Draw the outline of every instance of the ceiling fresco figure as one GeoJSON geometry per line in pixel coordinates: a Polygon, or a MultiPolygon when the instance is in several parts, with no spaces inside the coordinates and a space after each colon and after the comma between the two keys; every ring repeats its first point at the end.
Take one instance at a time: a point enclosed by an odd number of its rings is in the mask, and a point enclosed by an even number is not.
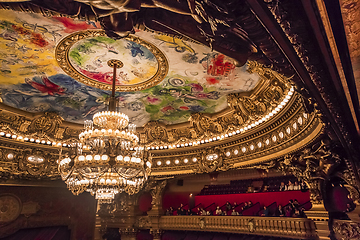
{"type": "MultiPolygon", "coordinates": [[[[257,49],[255,45],[249,38],[247,33],[241,26],[241,21],[238,20],[237,10],[242,8],[243,3],[235,0],[229,1],[225,3],[219,0],[203,1],[187,0],[178,1],[174,0],[142,0],[68,0],[63,1],[57,0],[3,1],[0,1],[0,8],[8,8],[16,10],[23,9],[30,9],[35,12],[39,13],[43,13],[48,10],[85,20],[98,21],[109,37],[118,39],[136,32],[135,28],[146,29],[152,31],[165,33],[170,35],[192,40],[203,44],[236,60],[235,66],[243,66],[249,58],[257,55],[257,49]]],[[[175,46],[175,50],[182,50],[185,46],[175,46]]],[[[191,59],[192,55],[187,55],[186,57],[191,59]]],[[[179,44],[174,41],[173,44],[179,44]]]]}

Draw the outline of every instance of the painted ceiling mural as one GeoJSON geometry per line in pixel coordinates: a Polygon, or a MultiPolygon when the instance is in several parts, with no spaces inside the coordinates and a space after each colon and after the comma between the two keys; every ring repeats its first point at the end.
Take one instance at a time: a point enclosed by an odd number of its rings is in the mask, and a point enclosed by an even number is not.
{"type": "Polygon", "coordinates": [[[71,64],[79,72],[88,77],[101,83],[111,84],[112,80],[113,70],[107,65],[107,61],[114,59],[119,59],[126,63],[117,74],[116,81],[116,85],[131,85],[140,83],[154,76],[158,69],[158,62],[157,62],[154,54],[147,48],[137,43],[125,39],[115,40],[102,36],[98,36],[87,39],[83,39],[79,41],[70,49],[69,56],[71,64]],[[131,59],[131,61],[126,61],[127,59],[131,59]]]}
{"type": "MultiPolygon", "coordinates": [[[[110,92],[81,83],[68,75],[60,68],[55,59],[55,49],[58,43],[65,37],[75,32],[101,28],[98,24],[93,22],[75,21],[71,19],[58,17],[46,18],[40,15],[0,10],[0,95],[2,103],[30,112],[38,112],[51,111],[59,113],[65,120],[80,123],[85,119],[90,119],[94,113],[106,109],[105,102],[110,92]]],[[[259,75],[246,72],[247,66],[235,67],[233,60],[206,47],[192,42],[188,42],[168,36],[141,31],[137,31],[135,36],[154,45],[166,56],[169,66],[167,76],[157,85],[147,89],[135,92],[116,92],[119,99],[121,111],[129,115],[130,121],[140,126],[151,120],[158,120],[167,124],[173,124],[187,121],[192,112],[214,113],[222,110],[227,107],[226,94],[233,92],[244,92],[252,90],[259,81],[259,75]]],[[[118,59],[124,63],[124,67],[118,70],[117,85],[129,85],[138,83],[152,77],[156,72],[159,66],[152,52],[140,44],[124,39],[116,41],[103,36],[78,41],[69,51],[69,61],[79,73],[100,82],[109,84],[111,70],[105,63],[110,59],[118,59]]]]}

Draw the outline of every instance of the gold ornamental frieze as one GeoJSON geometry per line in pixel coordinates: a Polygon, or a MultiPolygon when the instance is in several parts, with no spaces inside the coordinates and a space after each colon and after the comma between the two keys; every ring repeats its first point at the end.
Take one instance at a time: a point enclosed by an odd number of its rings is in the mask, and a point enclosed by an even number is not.
{"type": "Polygon", "coordinates": [[[292,104],[295,108],[288,110],[289,115],[287,114],[265,128],[243,137],[240,137],[209,148],[212,152],[211,153],[204,148],[199,147],[188,151],[171,151],[156,154],[156,150],[153,156],[153,175],[186,174],[199,173],[217,171],[225,171],[229,169],[246,168],[255,168],[264,165],[264,168],[271,167],[274,160],[278,159],[288,154],[296,152],[305,147],[310,145],[323,134],[324,128],[324,124],[315,113],[308,114],[302,106],[298,98],[299,104],[292,104]]]}
{"type": "Polygon", "coordinates": [[[32,148],[9,142],[2,141],[0,145],[0,177],[2,180],[15,179],[46,179],[50,180],[59,179],[60,177],[57,169],[58,151],[54,151],[53,149],[45,148],[32,148]]]}

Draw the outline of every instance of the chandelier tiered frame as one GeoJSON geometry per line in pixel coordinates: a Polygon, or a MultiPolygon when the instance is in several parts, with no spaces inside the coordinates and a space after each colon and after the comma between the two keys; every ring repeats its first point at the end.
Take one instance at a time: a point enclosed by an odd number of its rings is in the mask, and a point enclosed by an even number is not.
{"type": "Polygon", "coordinates": [[[68,188],[76,195],[86,191],[90,192],[101,203],[110,203],[114,198],[117,193],[125,192],[131,195],[139,192],[147,180],[151,170],[151,156],[149,156],[143,147],[139,145],[139,138],[136,134],[136,126],[133,124],[129,124],[129,119],[126,114],[116,111],[115,85],[116,75],[116,68],[122,66],[121,62],[117,60],[111,60],[107,63],[114,69],[112,88],[112,94],[109,101],[109,110],[97,113],[93,116],[93,120],[86,120],[84,123],[84,131],[79,134],[79,140],[69,143],[69,150],[64,158],[61,158],[59,164],[59,171],[68,188]]]}

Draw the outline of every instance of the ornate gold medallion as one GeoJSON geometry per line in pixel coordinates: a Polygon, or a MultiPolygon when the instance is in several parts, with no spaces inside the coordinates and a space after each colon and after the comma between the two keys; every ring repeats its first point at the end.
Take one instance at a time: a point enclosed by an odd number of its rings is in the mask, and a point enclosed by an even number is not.
{"type": "Polygon", "coordinates": [[[78,81],[89,86],[105,90],[111,90],[112,74],[112,70],[107,61],[114,59],[121,64],[121,68],[116,77],[116,91],[123,91],[129,92],[134,91],[138,91],[150,88],[160,83],[166,77],[169,67],[168,62],[164,54],[154,45],[135,36],[130,35],[119,40],[114,40],[107,37],[104,31],[100,30],[87,30],[71,34],[66,37],[57,45],[55,54],[57,62],[64,72],[78,81]]]}

